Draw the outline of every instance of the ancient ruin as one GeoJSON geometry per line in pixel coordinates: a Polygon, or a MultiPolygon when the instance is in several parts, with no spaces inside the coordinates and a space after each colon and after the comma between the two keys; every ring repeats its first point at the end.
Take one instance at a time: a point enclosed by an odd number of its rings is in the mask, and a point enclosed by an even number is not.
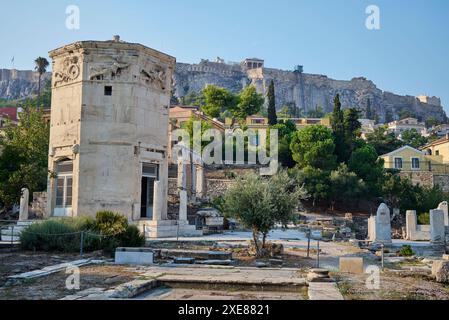
{"type": "Polygon", "coordinates": [[[101,210],[110,210],[123,213],[129,221],[139,225],[148,237],[167,237],[192,231],[184,217],[178,222],[167,219],[168,157],[168,111],[170,100],[171,80],[175,64],[175,58],[139,44],[122,42],[116,37],[111,41],[84,41],[71,44],[49,52],[53,60],[52,105],[49,162],[49,170],[52,174],[48,184],[48,215],[53,216],[67,216],[94,215],[101,210]]]}
{"type": "Polygon", "coordinates": [[[368,236],[370,241],[377,243],[382,243],[387,244],[391,243],[391,225],[390,210],[386,204],[382,203],[379,207],[375,216],[371,216],[368,221],[368,236]]]}

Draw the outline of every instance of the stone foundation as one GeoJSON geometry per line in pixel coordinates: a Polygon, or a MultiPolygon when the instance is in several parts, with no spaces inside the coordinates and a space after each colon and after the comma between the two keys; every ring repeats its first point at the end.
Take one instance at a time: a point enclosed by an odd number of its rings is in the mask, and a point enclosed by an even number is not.
{"type": "Polygon", "coordinates": [[[139,229],[145,236],[145,238],[173,238],[178,236],[181,237],[189,237],[202,236],[202,230],[196,230],[196,226],[192,225],[189,225],[188,221],[165,220],[159,221],[149,221],[138,221],[137,225],[139,229]]]}
{"type": "Polygon", "coordinates": [[[418,172],[400,172],[399,174],[401,177],[410,179],[413,184],[416,185],[418,184],[422,186],[427,186],[429,187],[438,186],[445,192],[449,192],[449,175],[445,174],[439,174],[431,172],[422,172],[416,171],[418,172]]]}

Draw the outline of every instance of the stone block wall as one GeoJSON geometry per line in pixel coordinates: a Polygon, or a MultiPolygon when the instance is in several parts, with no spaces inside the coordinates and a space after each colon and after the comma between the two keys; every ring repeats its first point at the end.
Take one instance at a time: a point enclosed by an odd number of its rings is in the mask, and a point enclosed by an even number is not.
{"type": "Polygon", "coordinates": [[[449,175],[445,174],[438,174],[431,172],[411,172],[401,172],[400,175],[401,177],[410,179],[414,185],[419,184],[422,186],[427,186],[431,187],[436,186],[440,186],[444,192],[449,192],[449,175]]]}
{"type": "Polygon", "coordinates": [[[449,192],[449,175],[442,175],[434,174],[433,179],[434,186],[435,185],[437,185],[441,187],[442,191],[447,192],[449,192]]]}
{"type": "Polygon", "coordinates": [[[35,216],[33,217],[39,218],[43,218],[48,216],[47,213],[47,192],[34,192],[33,195],[33,200],[31,204],[31,214],[35,216]]]}
{"type": "MultiPolygon", "coordinates": [[[[230,186],[234,183],[233,180],[221,179],[214,179],[206,178],[206,195],[209,199],[213,199],[218,197],[223,196],[230,186]]],[[[177,178],[168,178],[168,193],[170,200],[174,202],[179,201],[178,191],[177,186],[177,178]]]]}

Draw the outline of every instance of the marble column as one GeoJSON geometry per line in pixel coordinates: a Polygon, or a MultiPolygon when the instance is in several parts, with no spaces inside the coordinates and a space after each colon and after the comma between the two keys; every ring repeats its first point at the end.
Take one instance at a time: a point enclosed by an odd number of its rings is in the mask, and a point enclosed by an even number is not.
{"type": "Polygon", "coordinates": [[[185,190],[181,190],[180,193],[180,199],[179,212],[179,216],[178,220],[181,221],[187,221],[187,212],[188,208],[187,204],[188,202],[187,191],[185,190]]]}
{"type": "Polygon", "coordinates": [[[155,181],[154,184],[154,192],[153,211],[153,215],[152,220],[155,221],[159,221],[163,220],[162,214],[164,197],[163,196],[163,186],[161,181],[155,181]]]}
{"type": "Polygon", "coordinates": [[[28,210],[29,202],[29,191],[27,188],[23,188],[21,191],[20,205],[19,214],[19,221],[24,221],[28,220],[29,216],[28,210]]]}
{"type": "Polygon", "coordinates": [[[196,195],[200,198],[204,198],[205,196],[205,185],[204,168],[200,165],[196,167],[196,195]]]}
{"type": "Polygon", "coordinates": [[[434,244],[441,244],[445,242],[445,233],[444,216],[444,212],[445,211],[436,209],[437,210],[430,210],[430,214],[431,236],[431,243],[434,244]]]}

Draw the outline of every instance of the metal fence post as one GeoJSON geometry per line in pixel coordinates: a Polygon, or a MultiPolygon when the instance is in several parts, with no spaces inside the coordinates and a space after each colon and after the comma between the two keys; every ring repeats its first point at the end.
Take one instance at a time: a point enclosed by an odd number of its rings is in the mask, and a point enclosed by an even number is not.
{"type": "Polygon", "coordinates": [[[308,229],[307,234],[308,241],[307,248],[307,258],[310,258],[310,243],[311,231],[312,230],[308,229]]]}
{"type": "Polygon", "coordinates": [[[14,225],[12,225],[11,230],[11,250],[13,250],[14,244],[14,225]]]}
{"type": "Polygon", "coordinates": [[[84,231],[81,231],[80,238],[80,255],[82,258],[83,254],[83,250],[84,236],[84,231]]]}
{"type": "Polygon", "coordinates": [[[384,244],[381,244],[381,265],[383,271],[384,268],[384,244]]]}
{"type": "Polygon", "coordinates": [[[320,242],[318,239],[317,246],[317,266],[315,267],[319,268],[320,266],[320,242]]]}

